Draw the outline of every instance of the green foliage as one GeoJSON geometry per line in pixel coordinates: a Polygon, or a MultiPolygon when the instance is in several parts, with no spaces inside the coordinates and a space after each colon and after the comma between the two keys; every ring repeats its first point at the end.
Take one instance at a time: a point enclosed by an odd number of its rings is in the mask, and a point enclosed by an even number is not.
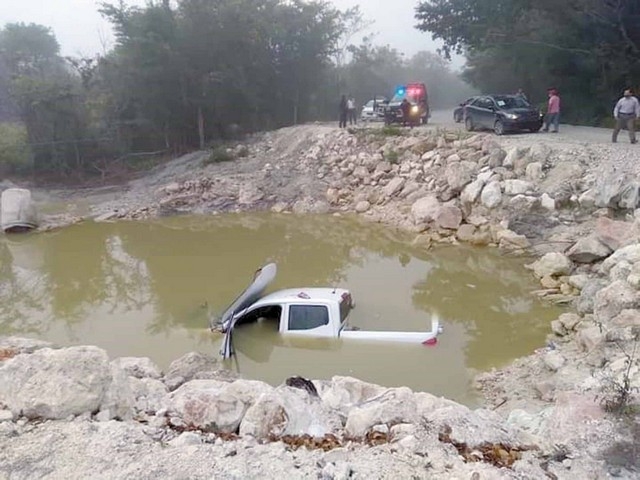
{"type": "Polygon", "coordinates": [[[612,2],[585,0],[566,2],[543,0],[532,2],[521,0],[432,0],[419,2],[416,16],[421,30],[432,32],[433,37],[444,41],[443,52],[448,57],[452,52],[468,54],[466,78],[483,91],[500,92],[512,92],[522,87],[534,103],[544,102],[547,88],[552,86],[559,89],[563,100],[562,116],[566,121],[594,124],[611,115],[613,105],[627,86],[636,87],[640,76],[640,4],[635,0],[623,0],[612,2]]]}
{"type": "Polygon", "coordinates": [[[401,136],[405,135],[405,131],[401,128],[399,126],[393,125],[386,125],[381,128],[380,133],[381,135],[386,137],[395,136],[401,136]]]}
{"type": "Polygon", "coordinates": [[[27,131],[24,125],[13,123],[0,123],[0,171],[4,170],[12,172],[16,171],[20,172],[28,170],[31,166],[31,160],[30,151],[27,142],[27,131]]]}
{"type": "Polygon", "coordinates": [[[395,150],[390,150],[385,153],[384,158],[392,164],[397,164],[399,161],[399,157],[400,157],[399,153],[395,150]]]}
{"type": "Polygon", "coordinates": [[[206,166],[212,164],[224,162],[233,161],[234,157],[232,153],[228,151],[228,149],[224,147],[219,147],[214,149],[208,157],[203,160],[203,165],[206,166]]]}
{"type": "Polygon", "coordinates": [[[636,362],[636,355],[640,339],[640,331],[636,331],[633,347],[630,353],[622,346],[620,342],[615,343],[625,356],[625,369],[622,374],[621,378],[609,376],[604,379],[598,399],[605,411],[616,414],[636,414],[639,406],[631,404],[631,402],[634,391],[638,391],[638,387],[633,387],[631,383],[631,371],[636,362]]]}

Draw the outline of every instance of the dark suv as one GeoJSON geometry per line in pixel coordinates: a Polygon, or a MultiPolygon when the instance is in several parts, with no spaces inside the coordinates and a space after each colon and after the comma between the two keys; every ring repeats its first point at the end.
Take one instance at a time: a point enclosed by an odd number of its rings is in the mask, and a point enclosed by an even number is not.
{"type": "Polygon", "coordinates": [[[473,102],[464,106],[464,116],[465,126],[468,131],[472,131],[476,129],[492,129],[498,136],[510,131],[527,130],[533,132],[539,131],[543,124],[543,116],[538,109],[534,108],[522,97],[515,95],[485,95],[477,97],[473,102]]]}

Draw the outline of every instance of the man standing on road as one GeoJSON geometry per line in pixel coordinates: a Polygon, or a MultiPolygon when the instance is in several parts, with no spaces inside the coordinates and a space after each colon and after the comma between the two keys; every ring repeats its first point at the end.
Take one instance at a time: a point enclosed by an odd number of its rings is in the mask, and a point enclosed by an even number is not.
{"type": "Polygon", "coordinates": [[[357,123],[355,99],[350,95],[347,102],[349,124],[352,125],[357,123]]]}
{"type": "Polygon", "coordinates": [[[560,98],[558,92],[555,88],[550,88],[548,91],[549,98],[548,103],[547,114],[545,120],[545,126],[544,131],[549,133],[549,128],[553,125],[552,133],[558,133],[559,127],[560,105],[560,98]]]}
{"type": "Polygon", "coordinates": [[[635,144],[636,142],[635,131],[635,123],[637,118],[640,118],[640,103],[631,90],[632,89],[625,89],[623,97],[619,99],[614,109],[613,114],[616,121],[612,137],[612,142],[616,144],[618,133],[625,125],[629,133],[630,143],[635,144]]]}
{"type": "Polygon", "coordinates": [[[347,99],[345,95],[342,95],[341,98],[339,106],[339,127],[342,128],[346,128],[347,122],[348,110],[347,99]]]}

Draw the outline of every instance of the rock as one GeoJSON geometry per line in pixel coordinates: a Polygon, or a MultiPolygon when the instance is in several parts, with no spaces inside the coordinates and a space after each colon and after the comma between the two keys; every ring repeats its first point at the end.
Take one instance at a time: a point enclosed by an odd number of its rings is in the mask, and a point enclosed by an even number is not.
{"type": "Polygon", "coordinates": [[[526,168],[525,175],[526,179],[531,182],[537,182],[541,180],[543,176],[543,164],[538,162],[534,162],[529,164],[526,168]]]}
{"type": "Polygon", "coordinates": [[[560,287],[560,282],[554,278],[550,276],[546,276],[542,278],[540,282],[543,288],[548,289],[556,289],[560,287]]]}
{"type": "Polygon", "coordinates": [[[449,163],[446,168],[445,172],[445,176],[447,183],[452,191],[457,193],[462,191],[464,187],[472,181],[472,171],[462,163],[456,162],[454,163],[449,163]]]}
{"type": "Polygon", "coordinates": [[[578,313],[582,315],[586,314],[593,313],[596,294],[609,283],[601,279],[593,279],[588,281],[581,291],[580,296],[576,304],[576,309],[578,313]]]}
{"type": "Polygon", "coordinates": [[[576,289],[581,290],[583,289],[590,279],[591,278],[587,275],[581,274],[577,275],[573,275],[568,278],[568,281],[569,285],[576,289]]]}
{"type": "Polygon", "coordinates": [[[363,437],[367,431],[375,425],[382,424],[409,423],[413,423],[417,420],[416,407],[416,402],[412,391],[405,387],[389,389],[381,396],[362,403],[349,411],[345,428],[346,434],[352,437],[359,438],[363,437]]]}
{"type": "Polygon", "coordinates": [[[242,205],[251,205],[258,202],[264,198],[264,193],[260,190],[259,186],[253,183],[242,183],[240,187],[238,195],[238,203],[242,205]]]}
{"type": "Polygon", "coordinates": [[[484,207],[491,209],[495,208],[499,206],[502,200],[502,193],[500,183],[496,181],[492,181],[483,188],[481,195],[481,202],[484,207]]]}
{"type": "Polygon", "coordinates": [[[513,147],[506,151],[506,156],[502,163],[503,166],[509,168],[513,168],[516,160],[521,157],[524,153],[522,149],[515,147],[513,147]]]}
{"type": "Polygon", "coordinates": [[[594,314],[597,320],[604,323],[610,321],[624,310],[636,308],[640,307],[640,293],[630,286],[624,281],[619,280],[614,282],[597,292],[594,304],[594,314]]]}
{"type": "Polygon", "coordinates": [[[626,245],[632,242],[637,242],[640,234],[637,224],[620,221],[615,221],[605,217],[599,217],[596,223],[596,230],[595,234],[601,243],[605,245],[613,251],[617,250],[626,245]]]}
{"type": "Polygon", "coordinates": [[[579,345],[582,349],[584,351],[590,352],[597,346],[604,341],[604,335],[600,327],[596,326],[580,330],[577,334],[576,339],[579,345]]]}
{"type": "Polygon", "coordinates": [[[191,352],[176,360],[171,363],[167,371],[163,380],[170,390],[174,390],[184,383],[193,379],[198,372],[207,371],[215,371],[221,368],[218,361],[215,357],[196,352],[191,352]]]}
{"type": "Polygon", "coordinates": [[[192,432],[183,432],[177,437],[168,442],[170,446],[175,447],[182,447],[187,446],[198,445],[202,444],[202,438],[199,434],[192,432]]]}
{"type": "Polygon", "coordinates": [[[178,417],[185,424],[199,429],[206,432],[219,433],[232,433],[236,432],[247,409],[257,401],[260,396],[273,390],[272,386],[256,381],[238,380],[232,383],[221,382],[213,380],[193,380],[184,384],[169,395],[168,415],[178,417]]]}
{"type": "Polygon", "coordinates": [[[546,193],[544,193],[540,198],[540,204],[542,208],[548,211],[555,211],[556,209],[556,204],[555,200],[551,196],[546,193]]]}
{"type": "Polygon", "coordinates": [[[458,207],[452,206],[444,205],[439,207],[436,213],[435,218],[436,225],[441,228],[448,229],[457,229],[460,225],[462,221],[462,213],[458,207]]]}
{"type": "Polygon", "coordinates": [[[125,371],[116,364],[111,363],[110,367],[111,371],[111,381],[107,389],[100,405],[100,413],[108,420],[114,419],[121,420],[130,420],[133,416],[133,411],[135,402],[135,398],[129,382],[129,377],[125,371]]]}
{"type": "Polygon", "coordinates": [[[169,401],[168,393],[168,389],[164,383],[159,380],[148,378],[141,379],[132,377],[129,384],[135,399],[134,407],[136,411],[151,415],[155,415],[159,410],[167,409],[169,401]]]}
{"type": "Polygon", "coordinates": [[[369,170],[364,166],[357,166],[354,170],[352,174],[354,178],[364,179],[369,177],[369,170]]]}
{"type": "Polygon", "coordinates": [[[1,411],[0,409],[0,423],[5,422],[9,422],[14,420],[14,414],[9,410],[2,409],[1,411]]]}
{"type": "Polygon", "coordinates": [[[640,244],[631,244],[616,251],[602,263],[600,271],[604,274],[608,274],[615,265],[622,261],[632,264],[640,262],[640,244]]]}
{"type": "Polygon", "coordinates": [[[460,198],[463,203],[468,204],[474,204],[479,198],[485,183],[480,180],[475,180],[467,185],[462,192],[460,198]]]}
{"type": "Polygon", "coordinates": [[[532,264],[527,266],[533,270],[536,277],[541,278],[548,276],[553,276],[568,275],[571,271],[573,266],[571,261],[563,254],[558,252],[552,252],[546,254],[541,258],[532,264]]]}
{"type": "Polygon", "coordinates": [[[524,249],[530,247],[530,243],[526,236],[518,234],[508,229],[504,229],[497,232],[497,238],[500,248],[505,250],[524,249]]]}
{"type": "Polygon", "coordinates": [[[550,147],[543,143],[539,142],[533,144],[529,150],[528,155],[527,155],[530,161],[538,163],[542,165],[548,160],[551,154],[551,150],[550,147]]]}
{"type": "Polygon", "coordinates": [[[521,180],[505,180],[504,185],[504,193],[510,196],[521,195],[533,190],[533,184],[529,182],[521,180]]]}
{"type": "Polygon", "coordinates": [[[361,201],[357,203],[355,207],[355,211],[358,213],[364,213],[368,211],[371,207],[371,204],[367,201],[361,201]]]}
{"type": "Polygon", "coordinates": [[[14,352],[17,354],[22,353],[31,353],[44,348],[53,348],[53,346],[50,342],[34,339],[9,336],[10,337],[0,337],[0,350],[6,350],[14,352]]]}
{"type": "Polygon", "coordinates": [[[555,320],[551,322],[551,329],[554,334],[560,337],[562,337],[566,336],[568,332],[567,331],[563,324],[558,320],[555,320]]]}
{"type": "Polygon", "coordinates": [[[555,351],[550,351],[544,355],[543,360],[544,363],[547,368],[552,371],[557,371],[565,365],[566,360],[559,352],[555,351]]]}
{"type": "Polygon", "coordinates": [[[611,325],[615,327],[621,328],[634,327],[640,327],[640,311],[633,309],[626,309],[621,311],[618,315],[611,320],[611,325]]]}
{"type": "Polygon", "coordinates": [[[456,237],[463,242],[470,242],[474,239],[474,235],[476,230],[475,226],[468,224],[464,224],[459,227],[456,233],[456,237]]]}
{"type": "Polygon", "coordinates": [[[162,374],[159,368],[152,360],[146,357],[141,358],[135,357],[121,357],[112,361],[112,364],[122,369],[130,376],[137,378],[148,378],[159,379],[162,374]]]}
{"type": "Polygon", "coordinates": [[[610,248],[602,243],[600,241],[596,236],[593,235],[580,239],[577,243],[573,245],[567,253],[568,258],[574,262],[579,263],[593,263],[609,256],[613,252],[610,248]]]}
{"type": "Polygon", "coordinates": [[[558,320],[563,326],[567,331],[573,331],[578,324],[580,323],[581,319],[577,314],[573,313],[565,313],[561,314],[558,320]]]}
{"type": "Polygon", "coordinates": [[[390,197],[394,196],[401,191],[405,184],[406,180],[401,177],[395,177],[383,188],[383,192],[385,196],[390,197]]]}
{"type": "Polygon", "coordinates": [[[433,195],[429,195],[418,200],[411,206],[411,215],[415,224],[417,225],[421,224],[428,223],[434,220],[440,208],[440,204],[437,198],[433,195]]]}
{"type": "Polygon", "coordinates": [[[354,378],[348,377],[334,376],[326,388],[321,389],[320,394],[323,403],[329,408],[337,411],[346,416],[352,408],[380,395],[385,391],[384,387],[368,383],[354,378]]]}
{"type": "Polygon", "coordinates": [[[23,415],[28,418],[61,419],[74,415],[97,411],[112,381],[112,375],[108,357],[105,351],[96,347],[71,347],[66,349],[54,350],[45,348],[28,355],[21,355],[0,363],[0,401],[16,415],[23,415]]]}
{"type": "Polygon", "coordinates": [[[591,189],[582,193],[579,197],[578,202],[581,208],[587,210],[591,210],[595,208],[596,200],[596,194],[595,190],[591,189]]]}
{"type": "Polygon", "coordinates": [[[278,437],[285,435],[321,437],[338,430],[342,427],[342,422],[336,413],[330,411],[318,398],[311,395],[306,391],[286,386],[282,386],[260,397],[247,411],[240,426],[240,435],[250,435],[258,439],[267,439],[271,435],[278,437]]]}
{"type": "Polygon", "coordinates": [[[537,205],[538,201],[536,197],[524,195],[516,195],[509,200],[509,207],[519,212],[527,212],[533,209],[537,205]]]}
{"type": "Polygon", "coordinates": [[[635,209],[638,205],[638,184],[633,176],[629,173],[613,171],[610,174],[599,177],[596,186],[595,205],[600,208],[618,208],[635,209]]]}

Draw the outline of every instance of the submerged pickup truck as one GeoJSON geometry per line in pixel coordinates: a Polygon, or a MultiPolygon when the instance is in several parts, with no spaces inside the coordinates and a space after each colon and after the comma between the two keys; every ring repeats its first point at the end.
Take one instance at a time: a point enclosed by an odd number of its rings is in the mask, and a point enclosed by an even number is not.
{"type": "Polygon", "coordinates": [[[227,308],[219,322],[212,321],[210,325],[211,329],[225,334],[220,352],[224,359],[234,354],[232,339],[234,329],[239,325],[264,319],[278,321],[278,330],[281,335],[327,338],[337,338],[376,341],[422,343],[428,345],[435,344],[438,335],[443,330],[437,317],[432,318],[430,331],[422,332],[368,331],[350,329],[347,322],[349,314],[354,306],[350,292],[340,288],[302,288],[281,290],[265,296],[263,292],[275,276],[277,269],[275,264],[268,264],[256,272],[253,283],[227,308]]]}

